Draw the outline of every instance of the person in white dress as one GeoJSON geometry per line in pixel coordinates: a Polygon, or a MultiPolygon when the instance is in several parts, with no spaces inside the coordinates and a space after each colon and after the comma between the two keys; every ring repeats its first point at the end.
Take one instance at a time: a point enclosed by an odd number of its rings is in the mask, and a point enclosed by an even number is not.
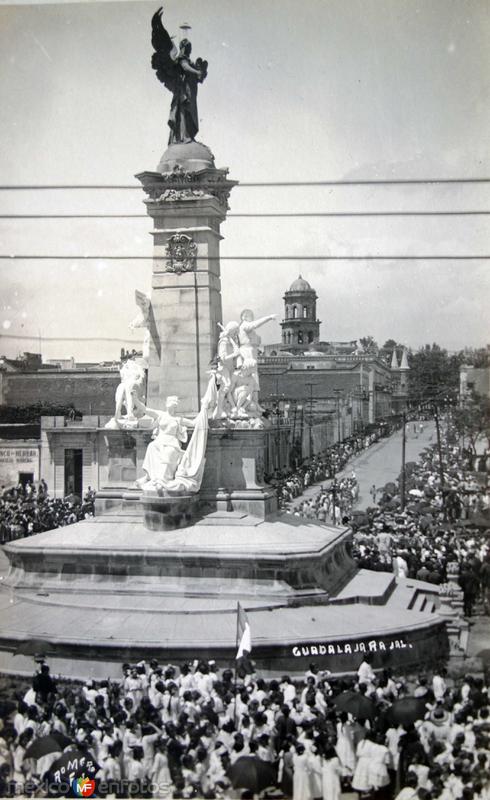
{"type": "Polygon", "coordinates": [[[313,800],[311,789],[310,773],[311,767],[310,760],[310,756],[305,750],[304,746],[300,743],[298,743],[293,754],[293,800],[313,800]]]}
{"type": "Polygon", "coordinates": [[[153,762],[151,766],[150,775],[151,782],[157,787],[153,793],[153,797],[158,798],[163,798],[171,796],[171,790],[172,782],[165,745],[160,738],[155,744],[155,754],[153,762]]]}
{"type": "Polygon", "coordinates": [[[315,744],[309,748],[309,759],[310,781],[310,790],[312,798],[319,798],[322,794],[322,760],[320,754],[317,752],[315,744]]]}
{"type": "Polygon", "coordinates": [[[388,749],[383,743],[383,737],[372,732],[368,732],[365,739],[360,742],[357,748],[358,761],[352,782],[352,788],[357,791],[362,793],[366,792],[377,791],[388,785],[390,781],[388,770],[388,766],[390,759],[390,755],[388,749]]]}
{"type": "MultiPolygon", "coordinates": [[[[116,745],[112,745],[109,747],[107,757],[103,759],[96,777],[98,781],[108,784],[120,784],[122,777],[119,755],[120,753],[120,744],[116,745]]],[[[111,785],[109,796],[114,797],[117,795],[112,791],[113,787],[111,785]]]]}
{"type": "Polygon", "coordinates": [[[352,778],[355,770],[357,760],[353,740],[351,726],[346,712],[339,713],[339,720],[337,724],[337,742],[335,747],[338,758],[341,765],[343,777],[352,778]]]}
{"type": "Polygon", "coordinates": [[[388,771],[388,766],[390,762],[390,754],[388,748],[384,743],[384,737],[380,734],[376,734],[374,740],[371,744],[371,752],[369,770],[370,782],[375,792],[391,783],[388,771]]]}
{"type": "Polygon", "coordinates": [[[144,784],[146,776],[145,770],[142,762],[143,758],[143,751],[142,747],[137,746],[132,748],[132,758],[129,759],[127,766],[127,779],[130,784],[129,797],[141,797],[144,792],[144,784]]]}
{"type": "Polygon", "coordinates": [[[372,655],[367,652],[357,672],[358,678],[358,683],[362,683],[371,688],[375,684],[376,680],[376,675],[371,665],[372,661],[372,655]]]}
{"type": "Polygon", "coordinates": [[[444,699],[447,688],[446,680],[447,670],[443,668],[434,673],[432,683],[432,688],[434,696],[436,702],[441,701],[444,699]]]}
{"type": "Polygon", "coordinates": [[[323,800],[340,800],[341,796],[341,782],[342,768],[338,757],[335,750],[332,746],[327,746],[324,751],[322,759],[321,775],[322,793],[323,800]]]}

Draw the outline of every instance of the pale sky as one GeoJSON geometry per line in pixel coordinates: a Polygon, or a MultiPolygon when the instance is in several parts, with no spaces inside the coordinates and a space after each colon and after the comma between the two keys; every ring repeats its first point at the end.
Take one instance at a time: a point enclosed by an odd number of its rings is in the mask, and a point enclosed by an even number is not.
{"type": "MultiPolygon", "coordinates": [[[[490,6],[487,0],[373,0],[170,0],[165,5],[164,23],[172,34],[184,20],[192,25],[193,56],[209,60],[209,74],[199,93],[200,139],[212,148],[218,166],[229,166],[231,178],[244,182],[403,178],[490,177],[490,58],[490,6]]],[[[150,20],[159,3],[132,2],[0,5],[1,184],[131,184],[135,173],[155,169],[166,144],[170,96],[151,71],[150,20]]],[[[235,319],[243,306],[282,317],[284,292],[300,271],[318,292],[322,339],[354,339],[371,333],[381,344],[390,337],[415,347],[434,340],[451,350],[488,343],[489,262],[425,261],[356,262],[304,261],[302,255],[408,254],[489,254],[488,216],[457,217],[230,219],[223,225],[222,255],[298,255],[298,262],[222,262],[223,319],[235,319]]],[[[0,220],[0,253],[73,255],[68,261],[0,261],[0,335],[36,337],[31,341],[0,337],[0,355],[37,350],[40,334],[44,358],[69,355],[88,360],[118,357],[119,342],[47,341],[51,338],[91,337],[140,342],[127,325],[135,317],[134,288],[150,291],[151,263],[147,262],[81,261],[75,255],[151,255],[150,218],[130,220],[0,220]]],[[[490,184],[469,185],[273,188],[235,188],[230,198],[231,212],[419,210],[490,210],[490,184]]],[[[0,213],[144,212],[142,190],[128,191],[0,192],[0,213]]],[[[279,325],[264,327],[263,341],[279,340],[279,325]]]]}

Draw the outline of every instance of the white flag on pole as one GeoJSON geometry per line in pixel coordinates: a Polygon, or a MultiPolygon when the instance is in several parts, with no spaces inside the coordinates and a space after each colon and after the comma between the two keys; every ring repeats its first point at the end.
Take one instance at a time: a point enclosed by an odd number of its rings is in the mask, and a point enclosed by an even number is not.
{"type": "Polygon", "coordinates": [[[238,616],[237,625],[237,633],[238,651],[236,657],[237,660],[242,657],[245,652],[250,653],[252,649],[251,632],[247,614],[239,602],[238,603],[237,612],[238,616]]]}

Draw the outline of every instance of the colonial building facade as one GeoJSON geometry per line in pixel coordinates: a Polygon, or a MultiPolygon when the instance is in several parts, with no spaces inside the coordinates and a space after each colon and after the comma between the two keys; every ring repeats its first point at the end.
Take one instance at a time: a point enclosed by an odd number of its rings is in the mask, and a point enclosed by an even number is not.
{"type": "Polygon", "coordinates": [[[316,291],[300,274],[284,294],[284,316],[281,323],[282,341],[265,346],[259,364],[262,404],[267,408],[286,412],[289,416],[306,417],[309,425],[319,425],[322,421],[328,427],[328,442],[339,440],[365,429],[368,425],[390,420],[404,412],[407,404],[409,368],[405,349],[400,356],[393,350],[391,363],[375,349],[367,350],[356,340],[341,342],[320,340],[320,321],[317,317],[316,304],[318,297],[316,291]]]}

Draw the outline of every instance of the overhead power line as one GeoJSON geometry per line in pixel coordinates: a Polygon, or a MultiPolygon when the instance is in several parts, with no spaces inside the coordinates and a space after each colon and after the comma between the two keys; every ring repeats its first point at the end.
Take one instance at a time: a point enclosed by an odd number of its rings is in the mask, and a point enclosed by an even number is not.
{"type": "MultiPolygon", "coordinates": [[[[286,218],[297,217],[304,218],[333,217],[346,218],[361,217],[401,217],[410,216],[415,217],[438,216],[444,217],[449,216],[485,216],[490,214],[490,210],[466,210],[456,211],[452,210],[444,211],[411,210],[403,211],[329,211],[307,212],[240,212],[227,214],[227,219],[232,218],[286,218]]],[[[48,214],[0,214],[0,220],[73,219],[126,219],[130,218],[141,219],[148,219],[148,215],[143,213],[52,213],[48,214]]]]}
{"type": "Polygon", "coordinates": [[[90,337],[80,337],[76,336],[68,337],[59,337],[39,336],[39,332],[37,335],[15,334],[6,334],[0,331],[0,339],[27,340],[34,340],[39,341],[40,337],[43,342],[71,342],[76,341],[121,343],[119,344],[139,345],[141,348],[141,341],[121,338],[101,337],[96,336],[90,337]]]}
{"type": "MultiPolygon", "coordinates": [[[[299,181],[239,182],[237,188],[274,187],[342,186],[410,185],[480,184],[485,183],[490,183],[490,177],[467,177],[463,178],[425,178],[403,179],[375,179],[299,181]]],[[[10,185],[0,185],[0,191],[49,190],[142,190],[141,184],[116,184],[112,185],[92,184],[80,185],[66,184],[10,185]]]]}
{"type": "MultiPolygon", "coordinates": [[[[490,259],[490,255],[485,254],[473,255],[465,254],[459,255],[451,254],[429,255],[306,255],[294,254],[296,255],[245,255],[233,256],[221,255],[214,260],[227,261],[355,261],[437,261],[452,260],[467,261],[486,260],[490,259]]],[[[0,254],[0,260],[18,261],[23,260],[51,260],[56,261],[61,260],[84,261],[95,260],[108,261],[112,260],[119,261],[152,261],[156,259],[162,260],[166,258],[165,254],[160,256],[124,255],[40,255],[0,254]]],[[[196,256],[196,260],[208,260],[207,256],[196,256]]]]}

